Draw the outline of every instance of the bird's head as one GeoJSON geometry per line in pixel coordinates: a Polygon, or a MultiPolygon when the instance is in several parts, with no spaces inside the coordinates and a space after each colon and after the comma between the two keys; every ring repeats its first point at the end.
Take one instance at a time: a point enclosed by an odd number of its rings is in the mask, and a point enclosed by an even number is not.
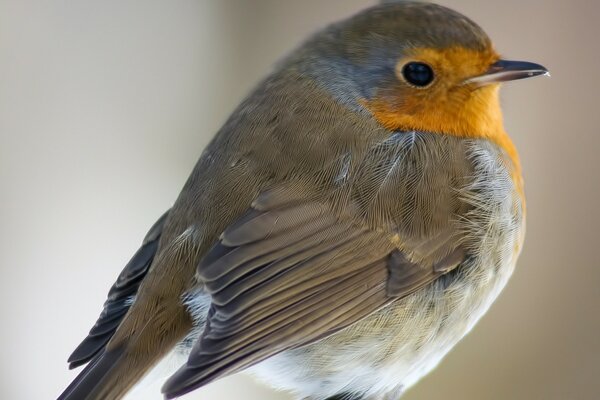
{"type": "Polygon", "coordinates": [[[464,137],[484,137],[493,139],[504,135],[498,96],[499,83],[506,81],[547,74],[547,70],[539,64],[503,60],[495,50],[489,38],[477,24],[459,13],[435,4],[415,2],[395,2],[374,7],[326,29],[318,34],[300,50],[297,65],[313,77],[337,99],[350,107],[368,112],[382,125],[391,130],[413,130],[440,133],[464,137]]]}

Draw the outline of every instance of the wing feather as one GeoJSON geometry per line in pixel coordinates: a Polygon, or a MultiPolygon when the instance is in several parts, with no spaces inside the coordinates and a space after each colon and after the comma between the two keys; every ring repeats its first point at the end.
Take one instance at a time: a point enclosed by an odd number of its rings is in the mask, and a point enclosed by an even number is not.
{"type": "Polygon", "coordinates": [[[168,211],[151,227],[140,248],[134,255],[119,275],[116,281],[109,291],[103,310],[88,335],[73,352],[68,360],[70,368],[74,368],[88,362],[95,356],[100,353],[111,338],[130,307],[133,299],[154,258],[165,221],[168,215],[168,211]]]}
{"type": "Polygon", "coordinates": [[[448,263],[441,259],[435,264],[420,265],[399,249],[391,233],[372,230],[358,223],[351,213],[334,214],[327,205],[313,201],[302,201],[295,197],[286,200],[282,191],[272,195],[261,195],[248,212],[225,230],[219,241],[205,256],[198,267],[197,275],[212,298],[204,333],[195,345],[186,364],[168,381],[163,389],[168,398],[180,396],[215,379],[244,369],[284,350],[308,344],[345,328],[388,304],[417,290],[456,266],[457,253],[439,247],[448,245],[447,235],[440,235],[444,240],[426,244],[434,251],[452,255],[448,263]]]}

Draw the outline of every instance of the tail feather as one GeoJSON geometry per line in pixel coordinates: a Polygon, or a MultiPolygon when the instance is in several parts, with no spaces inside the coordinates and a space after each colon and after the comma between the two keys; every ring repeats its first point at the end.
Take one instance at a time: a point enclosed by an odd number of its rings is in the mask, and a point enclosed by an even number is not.
{"type": "MultiPolygon", "coordinates": [[[[158,363],[192,328],[191,320],[182,304],[171,307],[151,308],[148,312],[138,313],[134,312],[127,317],[115,335],[104,350],[93,358],[90,362],[60,396],[58,400],[119,400],[158,363]],[[137,315],[151,315],[150,320],[137,319],[137,315]]],[[[158,302],[150,302],[156,305],[158,302]]]]}
{"type": "MultiPolygon", "coordinates": [[[[181,298],[193,283],[193,276],[198,259],[197,241],[189,241],[197,238],[184,236],[182,240],[176,240],[168,244],[152,263],[153,267],[148,270],[136,293],[135,299],[110,337],[108,342],[95,356],[86,350],[85,354],[93,358],[90,362],[60,396],[57,400],[119,400],[139,381],[193,329],[193,321],[181,298]]],[[[77,363],[86,362],[85,358],[74,358],[70,362],[77,363]]],[[[92,332],[102,336],[104,329],[92,332]]]]}
{"type": "Polygon", "coordinates": [[[70,370],[87,363],[103,350],[112,337],[124,318],[131,305],[133,299],[136,295],[141,284],[150,268],[158,249],[159,242],[165,222],[169,214],[168,210],[152,227],[146,236],[140,248],[125,267],[110,290],[102,312],[89,334],[74,351],[68,359],[70,370]]]}
{"type": "MultiPolygon", "coordinates": [[[[109,379],[112,371],[123,355],[123,348],[110,351],[105,351],[95,356],[56,400],[98,400],[107,397],[100,397],[97,395],[101,388],[105,386],[105,382],[109,379]]],[[[123,389],[128,391],[128,386],[123,389]]]]}

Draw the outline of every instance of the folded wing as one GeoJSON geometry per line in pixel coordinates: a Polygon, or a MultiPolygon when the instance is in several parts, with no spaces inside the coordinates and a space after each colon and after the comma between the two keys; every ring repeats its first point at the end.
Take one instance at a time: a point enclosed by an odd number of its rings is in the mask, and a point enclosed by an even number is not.
{"type": "Polygon", "coordinates": [[[168,398],[178,397],[217,378],[242,370],[284,350],[304,345],[332,334],[356,322],[393,301],[415,291],[456,266],[462,259],[455,251],[444,266],[444,259],[434,265],[417,265],[398,248],[398,241],[388,232],[372,230],[358,223],[351,213],[333,213],[327,205],[314,201],[291,200],[279,195],[260,197],[245,215],[226,229],[219,241],[204,258],[198,268],[197,275],[213,298],[204,332],[193,348],[187,364],[168,380],[163,389],[168,398]]]}

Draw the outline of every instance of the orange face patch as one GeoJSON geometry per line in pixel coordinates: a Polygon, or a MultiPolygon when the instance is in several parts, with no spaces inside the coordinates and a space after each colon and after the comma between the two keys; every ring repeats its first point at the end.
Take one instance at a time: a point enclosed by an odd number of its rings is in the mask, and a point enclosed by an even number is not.
{"type": "Polygon", "coordinates": [[[397,63],[396,69],[397,83],[394,87],[384,88],[372,99],[362,101],[364,105],[382,125],[391,130],[410,130],[425,131],[467,138],[480,138],[490,140],[504,148],[511,159],[515,168],[514,174],[520,181],[520,165],[516,149],[504,129],[502,114],[499,102],[499,84],[478,87],[464,83],[467,79],[484,74],[499,57],[492,49],[483,52],[457,47],[445,49],[414,49],[397,63]],[[406,82],[402,75],[402,68],[412,60],[428,64],[434,70],[435,78],[431,84],[422,88],[416,87],[406,82]]]}
{"type": "Polygon", "coordinates": [[[397,63],[396,70],[398,84],[364,103],[381,124],[391,129],[414,129],[448,134],[465,137],[490,137],[504,133],[498,97],[498,84],[476,89],[463,83],[466,79],[483,74],[499,57],[491,51],[483,53],[461,48],[450,48],[445,50],[429,49],[415,49],[397,63]],[[402,73],[403,66],[412,61],[424,62],[433,68],[435,76],[434,80],[429,86],[422,88],[414,87],[404,80],[402,73]]]}

